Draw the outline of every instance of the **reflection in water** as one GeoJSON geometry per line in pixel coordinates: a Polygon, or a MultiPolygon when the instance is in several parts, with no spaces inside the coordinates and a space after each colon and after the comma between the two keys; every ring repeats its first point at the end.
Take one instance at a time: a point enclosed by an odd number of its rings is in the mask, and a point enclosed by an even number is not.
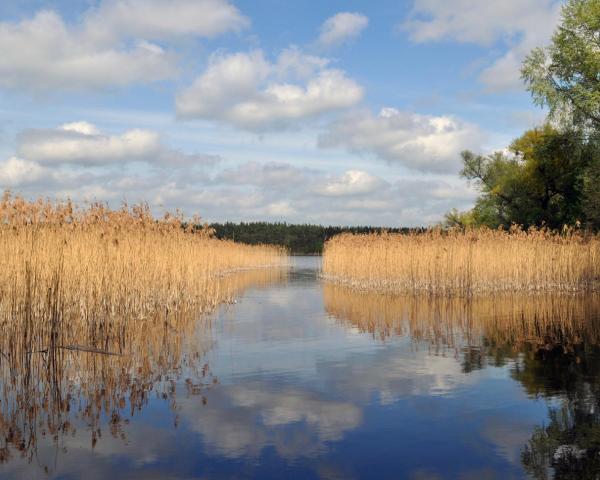
{"type": "MultiPolygon", "coordinates": [[[[572,377],[571,387],[562,398],[558,405],[549,408],[549,423],[536,428],[522,455],[523,463],[527,471],[537,478],[543,479],[550,478],[548,467],[552,467],[556,478],[583,479],[597,479],[600,471],[600,387],[597,377],[599,364],[597,359],[594,366],[594,381],[584,380],[584,372],[571,370],[567,374],[572,377]]],[[[524,381],[531,382],[531,375],[524,381]]]]}
{"type": "Polygon", "coordinates": [[[361,409],[351,403],[325,399],[313,393],[297,388],[276,388],[257,381],[253,381],[234,386],[223,386],[210,394],[208,406],[200,410],[196,402],[187,399],[179,403],[181,415],[190,420],[190,428],[203,435],[206,449],[212,454],[234,459],[247,458],[257,459],[265,448],[272,446],[280,457],[292,461],[301,456],[313,456],[326,452],[326,443],[341,439],[345,433],[359,425],[362,415],[361,409]]]}
{"type": "Polygon", "coordinates": [[[469,302],[438,298],[434,301],[362,293],[318,282],[316,259],[298,259],[291,272],[257,271],[224,279],[216,286],[221,300],[233,299],[199,322],[200,312],[160,312],[145,321],[146,329],[125,328],[119,331],[84,330],[76,321],[60,332],[60,344],[94,345],[98,352],[51,348],[51,330],[39,331],[33,321],[28,330],[9,334],[26,334],[35,347],[24,349],[25,342],[11,343],[7,335],[1,341],[0,445],[4,463],[0,465],[0,478],[410,478],[595,478],[599,457],[600,359],[598,297],[552,296],[476,298],[469,302]]]}
{"type": "Polygon", "coordinates": [[[600,465],[600,296],[555,296],[506,296],[482,297],[471,299],[408,297],[362,292],[327,283],[324,287],[325,307],[332,316],[382,340],[398,335],[409,336],[417,341],[425,341],[437,351],[450,348],[462,357],[463,370],[467,372],[483,368],[486,364],[501,365],[511,360],[511,377],[520,382],[529,395],[552,400],[548,410],[549,424],[536,427],[520,457],[526,471],[535,478],[567,478],[571,479],[598,478],[600,465]]]}
{"type": "Polygon", "coordinates": [[[324,297],[326,309],[333,316],[347,322],[365,332],[369,332],[383,340],[393,335],[410,336],[417,340],[425,340],[437,347],[463,349],[506,346],[519,351],[527,344],[540,348],[551,348],[559,346],[568,351],[583,343],[600,344],[600,295],[500,295],[468,299],[448,297],[398,296],[358,291],[334,284],[324,284],[324,297]]]}
{"type": "MultiPolygon", "coordinates": [[[[24,321],[12,321],[9,314],[2,316],[3,337],[0,341],[0,463],[5,463],[16,457],[25,458],[50,473],[53,465],[38,454],[38,442],[53,443],[57,452],[66,453],[69,437],[74,437],[81,427],[87,432],[93,449],[107,429],[112,437],[127,441],[124,426],[155,397],[168,402],[172,410],[177,412],[176,383],[183,378],[187,395],[200,395],[218,382],[204,358],[213,343],[210,320],[198,321],[203,312],[200,306],[197,310],[159,311],[144,319],[143,328],[136,322],[116,321],[98,326],[80,320],[73,315],[59,322],[44,322],[33,313],[23,315],[24,321]]],[[[210,297],[220,301],[230,301],[250,286],[259,286],[281,281],[285,272],[277,268],[249,271],[221,278],[211,284],[210,297]]],[[[85,441],[79,434],[78,443],[85,441]]]]}

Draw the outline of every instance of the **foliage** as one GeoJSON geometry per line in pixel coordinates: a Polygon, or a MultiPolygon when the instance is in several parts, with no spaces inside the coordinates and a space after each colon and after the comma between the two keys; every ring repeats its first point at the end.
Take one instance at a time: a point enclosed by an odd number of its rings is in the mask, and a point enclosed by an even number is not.
{"type": "Polygon", "coordinates": [[[600,125],[600,0],[570,0],[562,9],[562,21],[554,35],[550,47],[533,49],[522,65],[522,76],[537,105],[549,107],[551,117],[561,121],[569,126],[574,125],[597,129],[600,125]]]}
{"type": "Polygon", "coordinates": [[[476,183],[482,193],[471,212],[449,212],[446,217],[446,225],[463,227],[482,225],[493,227],[508,226],[514,223],[526,226],[548,225],[554,229],[583,222],[589,228],[600,230],[600,0],[569,0],[562,8],[562,20],[548,47],[535,49],[527,56],[521,68],[522,77],[536,104],[549,109],[549,124],[527,131],[510,146],[507,153],[498,152],[488,156],[477,155],[468,151],[462,153],[464,166],[462,176],[476,183]]]}
{"type": "Polygon", "coordinates": [[[447,221],[470,225],[484,225],[494,228],[501,226],[507,227],[514,223],[525,226],[539,226],[546,225],[552,228],[560,228],[564,225],[572,225],[589,219],[589,223],[593,222],[591,207],[584,208],[593,197],[587,198],[585,194],[591,195],[594,185],[586,185],[586,173],[598,162],[598,145],[593,136],[585,138],[572,131],[560,131],[547,124],[526,132],[511,144],[507,153],[497,152],[488,156],[477,155],[469,151],[462,152],[463,168],[461,175],[478,186],[482,193],[473,210],[466,215],[455,214],[447,216],[447,221]]]}
{"type": "Polygon", "coordinates": [[[583,211],[589,225],[597,230],[600,230],[600,161],[596,159],[585,172],[583,184],[583,203],[582,205],[583,211]]]}

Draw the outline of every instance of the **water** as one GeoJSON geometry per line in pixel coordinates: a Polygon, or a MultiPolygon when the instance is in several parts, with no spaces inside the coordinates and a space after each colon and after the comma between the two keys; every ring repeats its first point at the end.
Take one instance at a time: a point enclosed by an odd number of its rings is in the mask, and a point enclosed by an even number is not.
{"type": "MultiPolygon", "coordinates": [[[[31,413],[38,421],[34,440],[22,433],[2,450],[1,478],[396,478],[419,479],[458,478],[597,478],[600,473],[600,357],[597,347],[597,302],[584,299],[550,301],[541,297],[520,302],[483,301],[466,307],[450,301],[440,304],[371,294],[366,295],[322,284],[317,276],[319,258],[294,258],[294,268],[282,278],[247,290],[234,303],[221,306],[210,318],[201,320],[191,342],[196,348],[177,369],[157,372],[155,382],[149,382],[141,401],[129,400],[103,410],[93,421],[79,405],[86,401],[72,394],[68,411],[61,413],[61,422],[68,420],[68,428],[48,428],[43,411],[31,413]],[[563,315],[559,327],[551,318],[563,315]]],[[[2,405],[5,425],[7,405],[2,405]]]]}

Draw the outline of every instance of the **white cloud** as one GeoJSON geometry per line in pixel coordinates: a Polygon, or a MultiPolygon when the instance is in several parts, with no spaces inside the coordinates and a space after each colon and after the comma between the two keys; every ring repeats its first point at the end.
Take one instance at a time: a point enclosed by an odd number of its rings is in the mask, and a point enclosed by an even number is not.
{"type": "Polygon", "coordinates": [[[265,164],[261,164],[253,161],[242,164],[232,169],[223,170],[217,177],[217,182],[239,185],[252,185],[265,186],[271,188],[288,188],[291,186],[296,186],[303,183],[308,172],[287,163],[279,162],[269,162],[265,164]]]}
{"type": "Polygon", "coordinates": [[[18,155],[25,159],[43,164],[67,164],[71,163],[90,166],[140,161],[170,165],[176,164],[213,163],[217,157],[204,155],[188,155],[165,146],[161,142],[158,133],[149,130],[137,129],[128,130],[119,135],[108,135],[101,132],[95,125],[83,121],[65,124],[55,129],[33,129],[24,131],[19,135],[17,151],[18,155]]]}
{"type": "Polygon", "coordinates": [[[211,37],[231,31],[238,31],[249,25],[249,20],[241,14],[237,8],[226,0],[106,0],[99,8],[88,13],[85,24],[88,35],[98,39],[110,39],[124,37],[151,39],[169,39],[182,36],[211,37]]]}
{"type": "MultiPolygon", "coordinates": [[[[341,378],[327,378],[334,389],[342,393],[347,392],[352,392],[353,398],[378,398],[381,405],[394,403],[402,398],[426,395],[431,396],[446,395],[477,380],[474,377],[463,372],[461,364],[453,356],[433,355],[424,348],[422,350],[410,345],[412,361],[408,362],[402,351],[405,347],[395,344],[393,349],[384,349],[379,355],[375,355],[367,361],[359,356],[348,359],[346,367],[346,374],[341,378]],[[352,378],[362,378],[360,385],[353,385],[352,378]]],[[[342,312],[336,311],[335,305],[326,305],[327,312],[352,325],[352,319],[345,318],[342,312]]],[[[395,319],[402,327],[406,326],[401,319],[395,319]]],[[[380,317],[385,317],[383,312],[380,317]]]]}
{"type": "Polygon", "coordinates": [[[25,184],[33,183],[42,179],[47,172],[45,170],[42,166],[34,162],[15,157],[12,157],[3,162],[0,162],[0,189],[19,187],[25,184]]]}
{"type": "Polygon", "coordinates": [[[44,197],[63,199],[69,197],[75,201],[106,201],[116,208],[123,199],[133,203],[146,200],[157,215],[179,207],[187,214],[198,213],[208,221],[270,221],[309,222],[329,224],[366,224],[386,226],[421,225],[436,221],[453,206],[464,210],[472,204],[473,194],[464,188],[464,183],[456,175],[410,174],[392,164],[379,163],[365,169],[364,160],[349,158],[341,159],[336,151],[334,164],[328,153],[316,150],[310,144],[291,157],[286,144],[282,145],[278,137],[261,139],[253,135],[237,135],[255,140],[243,143],[243,154],[239,154],[239,147],[225,148],[223,163],[215,164],[215,158],[178,151],[169,146],[168,140],[180,139],[174,131],[168,138],[159,137],[153,122],[148,128],[106,131],[93,123],[82,121],[73,121],[54,128],[27,130],[17,137],[16,150],[5,155],[3,159],[14,158],[0,163],[0,189],[9,188],[29,198],[44,197]],[[297,158],[322,155],[321,162],[311,162],[310,167],[296,163],[297,158]],[[266,143],[276,150],[261,161],[245,159],[260,157],[266,143]]]}
{"type": "Polygon", "coordinates": [[[207,449],[212,453],[230,458],[251,457],[258,457],[266,446],[274,447],[279,455],[287,459],[293,459],[304,456],[312,456],[326,449],[327,443],[341,439],[348,432],[358,427],[362,420],[362,412],[360,408],[350,403],[326,399],[310,391],[292,389],[272,390],[265,384],[253,383],[220,388],[208,395],[208,404],[203,406],[193,397],[185,398],[178,403],[182,418],[191,429],[201,433],[207,449]],[[287,427],[294,424],[294,437],[290,439],[287,427]]]}
{"type": "Polygon", "coordinates": [[[369,21],[366,16],[358,13],[345,12],[341,12],[327,19],[321,27],[321,32],[318,41],[319,44],[325,47],[332,47],[343,43],[359,36],[364,29],[368,26],[369,21]]]}
{"type": "Polygon", "coordinates": [[[208,221],[280,221],[356,225],[407,226],[424,225],[441,220],[443,213],[454,207],[461,209],[470,208],[476,195],[455,175],[428,175],[393,177],[385,176],[386,181],[368,171],[351,171],[331,175],[322,170],[304,170],[287,163],[245,164],[213,174],[205,168],[196,169],[182,164],[152,164],[150,168],[140,165],[51,163],[43,164],[20,158],[0,162],[0,189],[9,188],[29,198],[44,197],[64,199],[68,197],[77,202],[88,201],[107,201],[115,208],[123,199],[133,203],[146,200],[156,214],[160,215],[167,209],[181,208],[187,214],[198,213],[208,221]]]}
{"type": "Polygon", "coordinates": [[[291,204],[287,201],[278,201],[280,202],[275,202],[268,205],[267,206],[266,210],[269,215],[273,217],[279,217],[283,218],[288,217],[297,213],[291,204]]]}
{"type": "Polygon", "coordinates": [[[204,73],[194,81],[192,85],[177,96],[176,103],[178,115],[183,118],[199,118],[223,121],[244,129],[255,131],[283,128],[293,122],[352,106],[362,99],[363,89],[341,70],[326,68],[327,60],[301,54],[295,49],[288,49],[283,52],[274,64],[266,60],[262,51],[256,50],[249,53],[238,53],[227,55],[214,55],[204,73]],[[302,79],[300,84],[286,81],[291,76],[302,79]]]}
{"type": "Polygon", "coordinates": [[[177,54],[147,40],[164,39],[182,35],[197,36],[212,36],[230,30],[237,30],[247,23],[234,7],[225,0],[178,0],[174,2],[157,0],[127,0],[123,2],[106,1],[96,10],[87,11],[80,23],[69,25],[55,12],[47,10],[39,11],[31,18],[18,22],[0,22],[0,44],[2,48],[0,59],[0,88],[18,89],[37,92],[47,90],[88,90],[120,87],[134,83],[145,83],[172,78],[177,74],[177,54]]]}
{"type": "Polygon", "coordinates": [[[384,160],[400,163],[409,168],[425,171],[457,171],[460,151],[467,148],[476,149],[480,146],[482,134],[476,127],[450,116],[433,116],[401,111],[393,108],[383,108],[376,117],[367,111],[353,112],[331,124],[327,132],[320,136],[318,144],[322,147],[332,147],[343,146],[354,153],[371,153],[384,160]]]}
{"type": "Polygon", "coordinates": [[[345,196],[369,193],[386,185],[383,180],[364,171],[358,170],[349,170],[339,177],[332,178],[316,186],[313,190],[315,193],[326,196],[345,196]]]}
{"type": "Polygon", "coordinates": [[[78,133],[85,135],[99,135],[100,133],[99,129],[94,125],[88,122],[84,121],[75,122],[63,124],[60,128],[65,131],[70,131],[78,133]]]}
{"type": "Polygon", "coordinates": [[[17,24],[0,23],[0,44],[4,53],[0,56],[0,87],[38,91],[46,89],[94,89],[123,86],[135,82],[145,82],[165,79],[171,77],[176,67],[175,58],[156,45],[152,45],[146,42],[139,42],[129,48],[118,48],[95,45],[87,40],[84,33],[69,29],[57,14],[49,11],[43,11],[36,14],[34,18],[17,24]]]}
{"type": "Polygon", "coordinates": [[[480,79],[491,92],[518,88],[522,87],[519,70],[522,61],[527,53],[533,48],[547,43],[559,21],[561,2],[554,0],[512,0],[483,2],[476,0],[415,0],[411,18],[402,24],[402,28],[408,31],[412,40],[416,42],[425,42],[447,40],[477,44],[488,47],[499,41],[505,46],[507,51],[482,72],[480,79]]]}

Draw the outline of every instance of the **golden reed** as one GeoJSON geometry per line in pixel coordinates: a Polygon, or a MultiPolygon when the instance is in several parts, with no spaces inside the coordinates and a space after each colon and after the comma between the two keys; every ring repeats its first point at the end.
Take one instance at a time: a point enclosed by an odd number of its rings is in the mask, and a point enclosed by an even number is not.
{"type": "Polygon", "coordinates": [[[55,312],[63,318],[74,315],[94,325],[109,318],[126,316],[129,321],[140,321],[160,308],[170,310],[197,305],[210,309],[219,297],[213,280],[219,275],[250,268],[285,265],[288,257],[282,249],[266,246],[250,246],[212,238],[207,227],[197,230],[188,227],[180,216],[167,215],[161,220],[154,219],[146,205],[110,210],[99,203],[78,211],[70,202],[54,204],[45,201],[29,202],[5,194],[0,204],[0,313],[17,317],[39,317],[49,320],[55,312]]]}
{"type": "Polygon", "coordinates": [[[542,229],[525,230],[515,227],[508,231],[483,229],[463,231],[434,229],[424,233],[400,234],[369,234],[363,235],[343,234],[332,238],[324,245],[323,274],[325,278],[361,289],[466,296],[482,292],[517,292],[560,291],[565,292],[596,291],[600,289],[600,236],[586,235],[570,228],[558,233],[542,229]]]}
{"type": "Polygon", "coordinates": [[[283,278],[283,270],[277,267],[287,266],[287,252],[276,247],[243,245],[213,238],[208,227],[191,228],[179,214],[155,219],[145,204],[113,210],[99,203],[79,209],[70,202],[56,203],[40,200],[32,203],[6,193],[0,200],[0,431],[0,464],[15,455],[32,456],[39,438],[46,436],[56,441],[73,430],[73,421],[78,418],[88,424],[93,445],[100,436],[100,418],[108,418],[112,435],[119,435],[120,416],[124,409],[134,411],[146,403],[151,393],[171,398],[174,393],[174,382],[183,370],[192,376],[185,383],[194,391],[198,390],[198,380],[207,376],[207,366],[199,364],[211,337],[193,334],[203,325],[199,318],[250,285],[283,278]]]}

